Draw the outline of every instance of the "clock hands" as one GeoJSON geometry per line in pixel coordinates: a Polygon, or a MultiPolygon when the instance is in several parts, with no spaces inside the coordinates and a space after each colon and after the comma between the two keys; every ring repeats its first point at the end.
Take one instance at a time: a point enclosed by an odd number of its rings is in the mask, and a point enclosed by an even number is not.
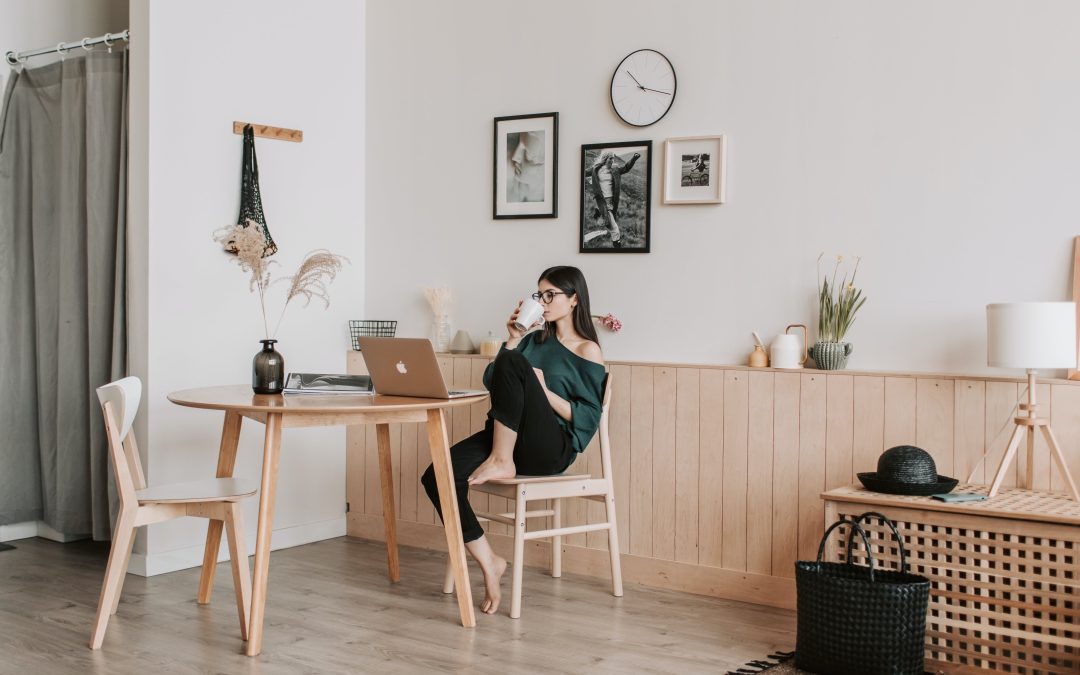
{"type": "Polygon", "coordinates": [[[635,83],[640,90],[645,91],[651,91],[656,93],[660,93],[666,95],[671,95],[670,93],[650,88],[644,86],[627,70],[627,74],[635,83]]]}

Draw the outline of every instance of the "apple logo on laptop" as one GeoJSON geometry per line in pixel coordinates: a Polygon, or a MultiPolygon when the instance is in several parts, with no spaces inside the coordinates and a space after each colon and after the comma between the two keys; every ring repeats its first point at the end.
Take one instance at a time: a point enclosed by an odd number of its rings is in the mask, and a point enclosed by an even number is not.
{"type": "Polygon", "coordinates": [[[399,361],[396,365],[397,371],[402,374],[407,374],[407,369],[403,361],[399,361]]]}

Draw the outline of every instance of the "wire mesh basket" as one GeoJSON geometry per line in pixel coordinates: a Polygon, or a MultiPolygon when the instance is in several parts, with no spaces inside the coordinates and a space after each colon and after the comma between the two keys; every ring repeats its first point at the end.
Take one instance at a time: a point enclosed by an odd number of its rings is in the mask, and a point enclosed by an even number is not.
{"type": "Polygon", "coordinates": [[[395,337],[397,321],[381,320],[348,320],[353,350],[360,351],[358,337],[395,337]]]}

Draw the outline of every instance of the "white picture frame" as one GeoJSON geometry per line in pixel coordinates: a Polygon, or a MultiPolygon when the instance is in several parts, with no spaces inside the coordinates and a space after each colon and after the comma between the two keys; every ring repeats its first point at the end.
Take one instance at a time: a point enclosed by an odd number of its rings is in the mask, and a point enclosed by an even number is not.
{"type": "Polygon", "coordinates": [[[721,204],[725,202],[726,164],[726,140],[724,135],[668,138],[664,143],[664,157],[662,189],[662,204],[721,204]]]}

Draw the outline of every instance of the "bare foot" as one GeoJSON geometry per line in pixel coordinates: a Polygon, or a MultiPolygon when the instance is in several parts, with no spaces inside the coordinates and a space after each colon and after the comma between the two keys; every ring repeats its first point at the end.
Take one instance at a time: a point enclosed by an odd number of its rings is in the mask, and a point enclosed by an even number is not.
{"type": "Polygon", "coordinates": [[[480,606],[481,611],[487,614],[493,614],[497,611],[501,598],[501,592],[500,585],[501,579],[507,567],[507,561],[501,557],[495,556],[494,568],[491,575],[485,570],[484,575],[486,595],[480,606]]]}
{"type": "Polygon", "coordinates": [[[512,478],[516,475],[516,468],[513,462],[498,462],[490,458],[482,463],[473,473],[468,480],[468,484],[481,484],[493,479],[512,478]]]}

